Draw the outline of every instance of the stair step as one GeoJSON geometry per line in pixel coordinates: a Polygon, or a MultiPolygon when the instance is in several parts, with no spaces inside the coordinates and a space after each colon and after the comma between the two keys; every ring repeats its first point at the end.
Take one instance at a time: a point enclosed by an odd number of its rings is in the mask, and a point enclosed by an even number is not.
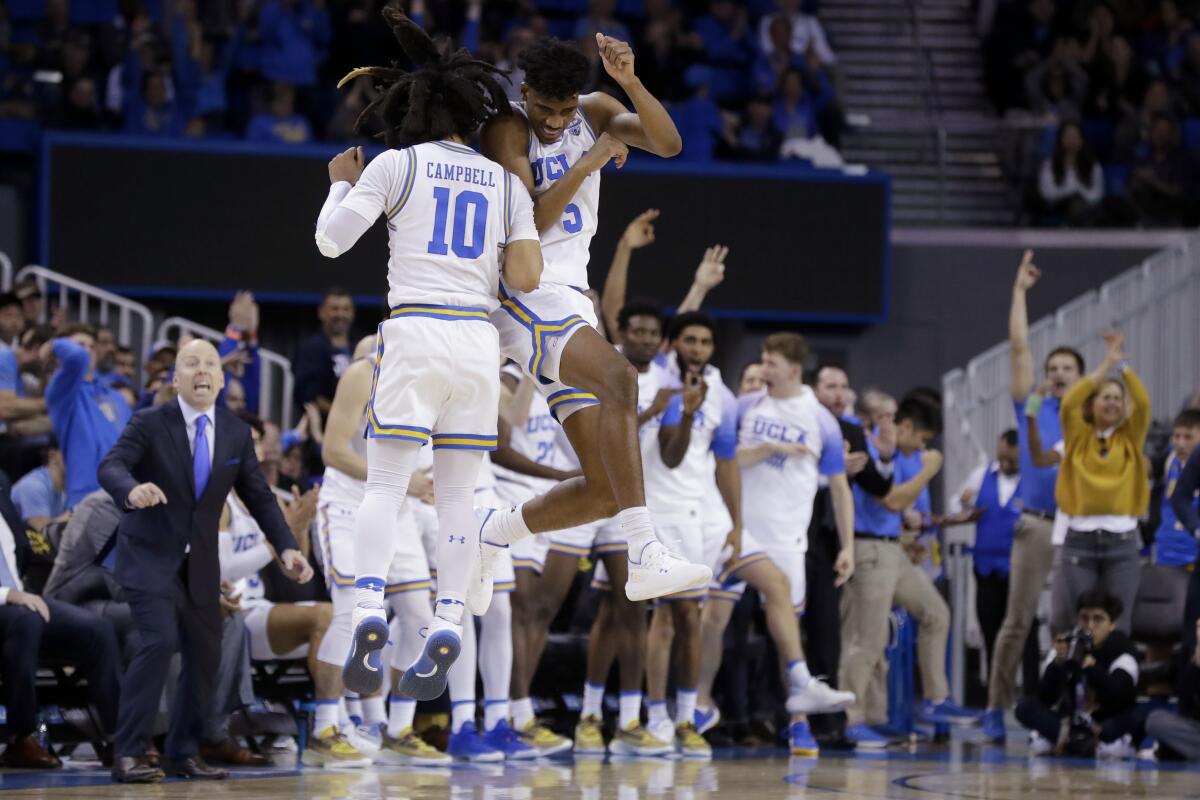
{"type": "MultiPolygon", "coordinates": [[[[919,30],[910,19],[893,18],[889,19],[878,19],[871,15],[865,15],[856,20],[842,20],[825,25],[827,31],[835,42],[844,41],[847,36],[871,36],[893,41],[897,38],[914,36],[919,30]]],[[[977,48],[978,41],[972,24],[966,21],[942,21],[921,21],[919,31],[922,42],[927,43],[935,37],[959,37],[972,40],[977,48]]]]}
{"type": "MultiPolygon", "coordinates": [[[[827,6],[823,4],[819,15],[823,25],[828,30],[838,23],[845,21],[859,21],[865,18],[876,20],[912,21],[912,11],[904,5],[891,4],[881,7],[864,8],[854,4],[827,6]]],[[[918,11],[918,17],[922,23],[931,22],[948,22],[963,21],[974,25],[973,15],[969,10],[946,7],[929,7],[923,5],[918,11]]]]}
{"type": "Polygon", "coordinates": [[[970,179],[948,179],[942,182],[932,178],[913,178],[893,175],[893,193],[898,196],[915,195],[944,192],[948,196],[979,195],[1002,198],[1007,203],[1007,197],[1004,185],[998,181],[982,181],[970,179]]]}

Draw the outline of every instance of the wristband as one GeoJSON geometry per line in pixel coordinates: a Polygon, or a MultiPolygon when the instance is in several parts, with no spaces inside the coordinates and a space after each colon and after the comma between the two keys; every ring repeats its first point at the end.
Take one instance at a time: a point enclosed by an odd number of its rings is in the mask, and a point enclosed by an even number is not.
{"type": "Polygon", "coordinates": [[[1043,396],[1038,391],[1030,394],[1025,402],[1024,409],[1025,416],[1029,418],[1035,418],[1038,416],[1044,400],[1043,396]]]}

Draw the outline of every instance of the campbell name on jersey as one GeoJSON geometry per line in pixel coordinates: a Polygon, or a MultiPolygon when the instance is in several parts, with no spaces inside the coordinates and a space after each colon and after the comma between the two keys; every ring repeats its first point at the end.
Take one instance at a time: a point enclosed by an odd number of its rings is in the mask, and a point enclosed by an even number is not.
{"type": "MultiPolygon", "coordinates": [[[[544,265],[541,281],[583,288],[588,287],[587,268],[590,257],[590,242],[597,229],[600,186],[600,171],[588,175],[565,210],[562,219],[540,234],[544,265]]],[[[575,119],[564,130],[559,140],[548,144],[542,143],[531,128],[529,134],[529,156],[534,180],[533,195],[537,196],[549,190],[596,143],[597,137],[581,107],[575,119]]],[[[524,115],[524,108],[518,103],[513,107],[524,115]]]]}
{"type": "Polygon", "coordinates": [[[389,236],[388,305],[427,304],[496,308],[502,250],[510,241],[538,239],[532,212],[532,201],[519,180],[499,165],[466,146],[446,140],[386,151],[370,162],[341,205],[371,221],[383,214],[387,221],[389,236]]]}
{"type": "Polygon", "coordinates": [[[807,547],[807,533],[820,476],[844,472],[843,442],[840,427],[835,417],[820,404],[810,388],[804,386],[800,394],[786,398],[773,398],[764,390],[746,395],[739,400],[738,423],[738,447],[774,443],[801,443],[809,452],[803,455],[776,454],[742,469],[744,524],[754,534],[778,539],[783,537],[803,547],[807,547]]]}

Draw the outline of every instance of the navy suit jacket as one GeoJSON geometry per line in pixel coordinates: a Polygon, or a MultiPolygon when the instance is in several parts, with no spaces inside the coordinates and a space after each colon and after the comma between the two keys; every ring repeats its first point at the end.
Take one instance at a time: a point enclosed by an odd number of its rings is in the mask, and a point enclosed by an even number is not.
{"type": "Polygon", "coordinates": [[[126,510],[117,531],[115,578],[126,590],[164,593],[186,560],[188,590],[193,603],[200,605],[218,602],[220,587],[218,532],[221,514],[230,489],[235,489],[277,553],[298,547],[256,459],[249,425],[224,409],[216,407],[214,453],[210,477],[201,498],[195,498],[193,462],[186,425],[177,400],[135,414],[115,445],[101,463],[98,472],[99,483],[111,495],[119,508],[126,510]],[[167,497],[167,503],[143,509],[130,509],[127,502],[130,491],[145,481],[155,483],[167,497]]]}

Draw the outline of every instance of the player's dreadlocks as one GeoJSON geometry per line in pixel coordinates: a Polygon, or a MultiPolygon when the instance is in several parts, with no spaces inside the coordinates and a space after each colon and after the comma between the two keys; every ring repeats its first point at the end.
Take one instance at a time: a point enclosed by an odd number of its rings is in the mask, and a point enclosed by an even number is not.
{"type": "Polygon", "coordinates": [[[553,38],[547,38],[533,43],[518,55],[517,66],[525,72],[524,81],[529,87],[540,94],[555,100],[565,100],[575,97],[586,87],[589,74],[589,66],[586,58],[576,45],[553,38]]]}
{"type": "Polygon", "coordinates": [[[472,58],[464,48],[448,53],[441,51],[427,33],[395,7],[389,6],[381,11],[402,48],[415,67],[411,72],[397,67],[359,67],[339,81],[338,88],[363,74],[378,79],[382,94],[362,111],[354,126],[355,132],[361,132],[373,113],[384,126],[383,136],[388,147],[402,147],[455,135],[465,137],[474,132],[487,119],[510,108],[504,91],[497,78],[503,71],[494,66],[472,58]]]}

